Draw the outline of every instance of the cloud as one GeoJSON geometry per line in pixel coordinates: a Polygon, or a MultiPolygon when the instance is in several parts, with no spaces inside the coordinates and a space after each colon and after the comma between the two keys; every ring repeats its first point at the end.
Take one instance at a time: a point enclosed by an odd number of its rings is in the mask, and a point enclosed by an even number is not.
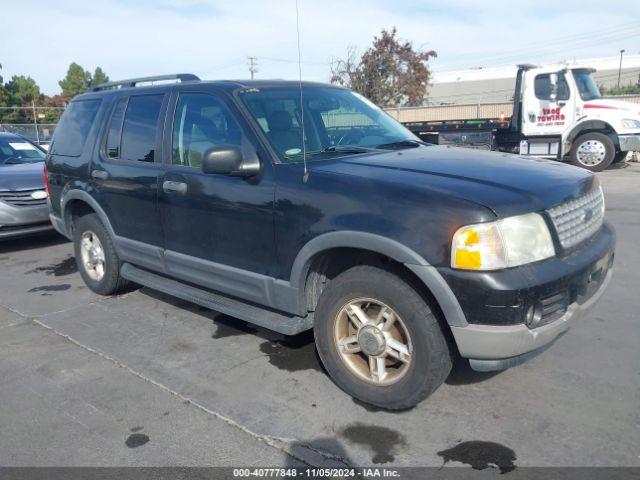
{"type": "MultiPolygon", "coordinates": [[[[246,56],[258,56],[259,78],[297,78],[296,57],[295,0],[268,1],[248,0],[224,1],[186,0],[102,0],[95,2],[75,0],[33,0],[5,4],[0,22],[1,62],[5,79],[14,74],[27,74],[36,79],[46,93],[59,92],[57,81],[63,77],[69,64],[74,61],[92,71],[98,64],[114,79],[174,72],[193,72],[205,78],[246,78],[248,73],[246,56]]],[[[435,49],[440,56],[432,63],[435,69],[554,60],[565,58],[615,55],[621,47],[630,52],[640,33],[640,28],[629,22],[640,14],[640,4],[634,1],[600,2],[581,1],[547,2],[529,0],[480,2],[469,0],[434,3],[415,0],[382,1],[346,0],[300,0],[302,34],[303,72],[306,79],[326,81],[329,76],[328,64],[331,59],[344,56],[349,44],[364,50],[381,29],[396,26],[400,36],[423,48],[435,49]]]]}

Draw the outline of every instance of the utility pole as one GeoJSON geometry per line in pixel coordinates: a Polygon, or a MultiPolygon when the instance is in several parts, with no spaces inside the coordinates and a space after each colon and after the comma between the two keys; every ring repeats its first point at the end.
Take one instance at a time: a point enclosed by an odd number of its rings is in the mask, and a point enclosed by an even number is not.
{"type": "Polygon", "coordinates": [[[621,49],[620,52],[620,58],[619,67],[618,78],[617,87],[619,90],[620,86],[621,74],[622,58],[623,54],[625,51],[625,49],[621,49]]]}
{"type": "Polygon", "coordinates": [[[35,105],[35,103],[32,99],[32,108],[34,119],[34,124],[37,144],[40,145],[40,139],[38,127],[37,117],[37,113],[35,105]]]}
{"type": "Polygon", "coordinates": [[[257,65],[257,57],[248,56],[249,70],[251,77],[252,81],[254,78],[254,74],[258,72],[257,65]]]}

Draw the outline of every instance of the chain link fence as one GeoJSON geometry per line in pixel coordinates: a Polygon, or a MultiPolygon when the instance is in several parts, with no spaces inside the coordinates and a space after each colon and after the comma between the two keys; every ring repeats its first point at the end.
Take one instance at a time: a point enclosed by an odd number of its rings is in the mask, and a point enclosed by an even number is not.
{"type": "Polygon", "coordinates": [[[0,131],[11,132],[27,138],[33,142],[42,145],[48,145],[51,141],[56,125],[59,119],[64,111],[65,107],[51,106],[44,107],[32,105],[32,106],[24,106],[0,107],[0,131]]]}

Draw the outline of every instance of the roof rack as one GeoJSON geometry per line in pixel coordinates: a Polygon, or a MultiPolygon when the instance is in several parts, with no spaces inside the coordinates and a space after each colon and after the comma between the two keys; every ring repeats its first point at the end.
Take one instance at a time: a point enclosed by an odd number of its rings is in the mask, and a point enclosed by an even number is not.
{"type": "Polygon", "coordinates": [[[90,91],[94,92],[104,90],[119,88],[135,87],[138,83],[171,80],[179,80],[180,82],[197,81],[201,79],[193,74],[183,73],[181,74],[172,74],[137,78],[103,83],[90,87],[90,91]]]}

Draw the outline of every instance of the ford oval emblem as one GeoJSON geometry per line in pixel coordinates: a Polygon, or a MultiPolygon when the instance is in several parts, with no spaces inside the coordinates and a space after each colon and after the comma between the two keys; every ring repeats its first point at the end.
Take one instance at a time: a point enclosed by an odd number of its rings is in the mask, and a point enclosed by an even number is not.
{"type": "Polygon", "coordinates": [[[31,198],[35,200],[41,200],[47,198],[47,194],[46,191],[42,190],[38,190],[31,193],[31,198]]]}

